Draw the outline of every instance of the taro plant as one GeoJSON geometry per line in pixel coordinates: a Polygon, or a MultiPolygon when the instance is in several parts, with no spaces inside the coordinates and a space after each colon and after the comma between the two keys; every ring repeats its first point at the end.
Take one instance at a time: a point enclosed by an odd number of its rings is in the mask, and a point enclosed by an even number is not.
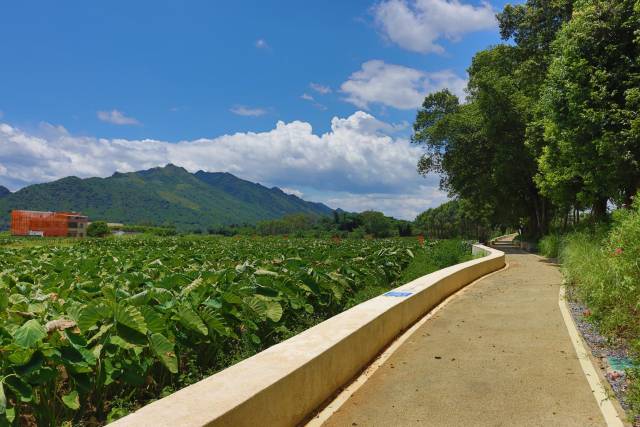
{"type": "Polygon", "coordinates": [[[255,239],[174,237],[129,239],[92,239],[63,245],[3,246],[0,250],[0,425],[23,425],[102,424],[123,415],[150,400],[159,398],[263,349],[352,305],[365,288],[389,288],[399,279],[417,251],[432,251],[431,247],[422,248],[415,239],[359,240],[333,240],[265,238],[255,239]]]}

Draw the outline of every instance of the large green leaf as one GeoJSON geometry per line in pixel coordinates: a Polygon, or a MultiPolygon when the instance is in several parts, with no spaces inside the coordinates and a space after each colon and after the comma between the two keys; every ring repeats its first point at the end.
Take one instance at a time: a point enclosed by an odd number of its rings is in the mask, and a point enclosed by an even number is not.
{"type": "Polygon", "coordinates": [[[46,330],[36,319],[29,320],[14,332],[14,340],[17,345],[26,348],[32,347],[44,338],[46,337],[46,330]]]}
{"type": "Polygon", "coordinates": [[[136,307],[119,304],[115,307],[114,312],[114,317],[117,323],[119,323],[142,334],[146,334],[148,330],[144,317],[140,311],[136,307]]]}
{"type": "Polygon", "coordinates": [[[81,331],[85,332],[96,325],[100,321],[111,316],[111,309],[105,304],[97,302],[98,303],[90,303],[81,309],[77,319],[77,325],[81,331]]]}
{"type": "Polygon", "coordinates": [[[201,310],[200,315],[210,330],[214,331],[223,336],[231,336],[232,334],[231,330],[226,324],[222,316],[212,307],[206,307],[201,310]]]}
{"type": "Polygon", "coordinates": [[[151,332],[156,333],[163,333],[166,329],[166,323],[161,314],[159,313],[151,307],[147,306],[142,306],[144,307],[140,307],[140,311],[144,317],[147,327],[151,332]]]}
{"type": "Polygon", "coordinates": [[[149,290],[145,290],[143,291],[138,293],[127,298],[126,301],[132,305],[137,306],[143,306],[143,305],[148,303],[148,302],[151,298],[151,294],[149,290]]]}
{"type": "Polygon", "coordinates": [[[81,407],[80,406],[78,391],[74,390],[67,394],[62,396],[62,400],[64,404],[68,407],[73,410],[77,410],[81,407]]]}
{"type": "Polygon", "coordinates": [[[187,295],[190,293],[194,291],[198,288],[204,285],[203,278],[199,277],[194,280],[188,285],[181,290],[180,294],[183,295],[187,295]]]}
{"type": "Polygon", "coordinates": [[[267,316],[267,305],[263,299],[255,297],[248,297],[243,300],[251,309],[261,320],[265,320],[267,316]]]}
{"type": "Polygon", "coordinates": [[[5,378],[4,382],[15,394],[21,402],[31,402],[33,399],[33,391],[32,386],[27,383],[21,378],[17,376],[10,376],[5,378]]]}
{"type": "Polygon", "coordinates": [[[158,333],[154,333],[149,338],[150,347],[163,364],[171,373],[178,373],[178,361],[175,353],[174,346],[166,337],[158,333]]]}
{"type": "Polygon", "coordinates": [[[276,301],[266,301],[267,308],[266,312],[266,316],[271,320],[274,322],[278,322],[281,318],[283,313],[283,309],[281,305],[276,301]]]}
{"type": "Polygon", "coordinates": [[[186,327],[205,336],[208,335],[208,329],[202,320],[198,315],[191,307],[187,306],[182,306],[178,311],[178,315],[180,323],[186,327]]]}
{"type": "Polygon", "coordinates": [[[19,366],[27,364],[31,359],[36,350],[37,349],[31,348],[18,348],[9,352],[8,359],[14,364],[19,366]]]}
{"type": "Polygon", "coordinates": [[[255,270],[254,274],[258,276],[265,276],[278,277],[278,273],[276,272],[260,268],[255,270]]]}
{"type": "Polygon", "coordinates": [[[6,396],[4,390],[4,386],[3,381],[0,381],[0,414],[5,414],[7,407],[7,401],[6,396]]]}
{"type": "Polygon", "coordinates": [[[87,348],[87,343],[82,336],[67,331],[63,331],[64,335],[73,348],[81,355],[84,361],[91,365],[95,365],[97,361],[94,353],[87,348]]]}

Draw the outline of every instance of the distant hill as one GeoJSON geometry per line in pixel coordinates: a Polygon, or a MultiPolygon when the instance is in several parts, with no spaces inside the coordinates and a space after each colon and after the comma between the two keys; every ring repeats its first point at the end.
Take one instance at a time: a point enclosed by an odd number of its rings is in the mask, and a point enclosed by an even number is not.
{"type": "Polygon", "coordinates": [[[180,167],[170,164],[164,167],[129,173],[117,173],[107,178],[86,178],[68,177],[48,183],[31,185],[13,193],[4,188],[0,188],[0,227],[6,229],[9,225],[9,212],[14,209],[78,211],[88,215],[91,220],[103,220],[133,224],[174,225],[181,230],[202,229],[215,225],[254,223],[260,220],[277,218],[292,213],[306,213],[320,215],[332,214],[332,209],[321,203],[308,202],[294,195],[287,194],[276,187],[272,188],[240,179],[228,173],[210,173],[202,171],[192,174],[180,167]]]}

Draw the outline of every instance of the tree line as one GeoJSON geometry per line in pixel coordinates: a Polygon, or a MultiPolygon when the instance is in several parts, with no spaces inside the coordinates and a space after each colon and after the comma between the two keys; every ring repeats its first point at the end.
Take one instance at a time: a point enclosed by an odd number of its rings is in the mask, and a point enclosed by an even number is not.
{"type": "Polygon", "coordinates": [[[581,212],[588,212],[595,220],[605,218],[609,206],[628,206],[640,183],[640,2],[629,0],[530,0],[523,4],[506,6],[497,16],[503,43],[476,53],[468,70],[469,78],[466,100],[462,102],[447,89],[427,96],[417,114],[412,141],[426,149],[418,164],[420,174],[437,173],[441,176],[440,186],[456,199],[463,211],[472,213],[477,224],[491,228],[521,228],[526,237],[539,237],[547,233],[552,220],[567,223],[579,221],[581,212]]]}
{"type": "Polygon", "coordinates": [[[254,225],[250,224],[236,224],[211,227],[206,231],[210,234],[214,234],[230,236],[237,235],[289,235],[293,237],[362,237],[369,236],[378,237],[409,236],[415,234],[412,222],[393,218],[385,215],[381,212],[375,211],[366,211],[359,213],[348,212],[336,209],[331,216],[322,216],[302,213],[287,215],[281,218],[261,221],[254,225]]]}

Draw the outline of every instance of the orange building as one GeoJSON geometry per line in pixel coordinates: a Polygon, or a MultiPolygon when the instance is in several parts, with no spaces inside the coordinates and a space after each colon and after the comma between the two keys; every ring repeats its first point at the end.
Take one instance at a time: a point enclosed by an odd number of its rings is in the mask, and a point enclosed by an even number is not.
{"type": "Polygon", "coordinates": [[[69,212],[50,212],[17,210],[13,210],[11,214],[11,234],[18,236],[68,237],[85,237],[88,221],[88,217],[77,213],[69,212]]]}

